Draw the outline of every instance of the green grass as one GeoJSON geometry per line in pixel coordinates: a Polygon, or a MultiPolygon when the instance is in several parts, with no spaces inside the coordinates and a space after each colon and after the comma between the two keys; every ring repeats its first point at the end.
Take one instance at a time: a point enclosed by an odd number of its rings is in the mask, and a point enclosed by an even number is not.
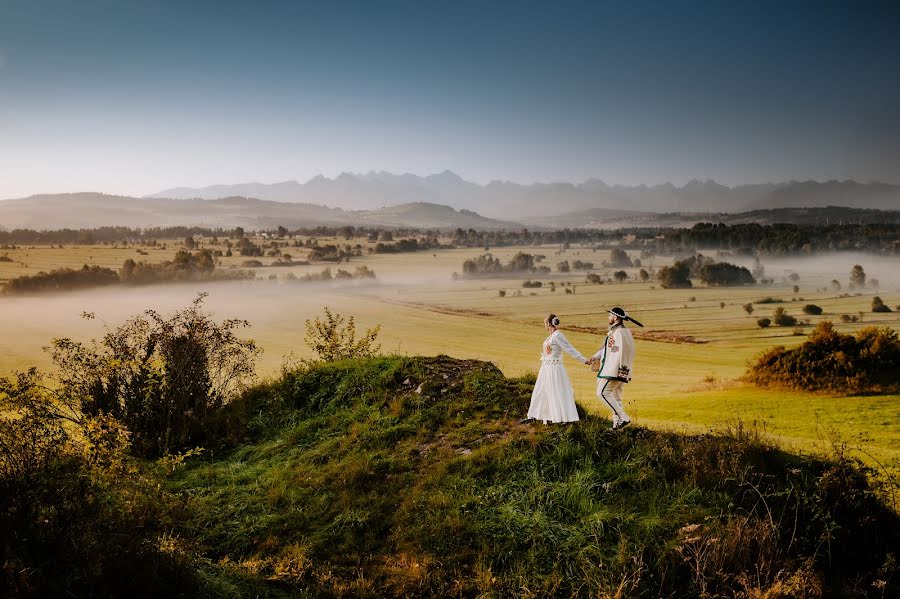
{"type": "Polygon", "coordinates": [[[787,454],[771,446],[763,435],[739,425],[718,435],[686,436],[637,427],[613,434],[607,420],[582,412],[582,421],[566,427],[518,424],[530,395],[531,378],[509,379],[489,363],[448,358],[384,357],[324,365],[287,374],[234,404],[210,432],[213,439],[233,438],[238,445],[216,448],[177,471],[165,483],[169,491],[184,498],[184,513],[173,523],[175,535],[209,564],[204,571],[219,594],[251,592],[268,596],[640,596],[752,593],[790,586],[809,593],[822,586],[835,593],[851,593],[877,581],[888,549],[900,539],[897,518],[870,488],[859,465],[839,454],[833,462],[787,454]]]}

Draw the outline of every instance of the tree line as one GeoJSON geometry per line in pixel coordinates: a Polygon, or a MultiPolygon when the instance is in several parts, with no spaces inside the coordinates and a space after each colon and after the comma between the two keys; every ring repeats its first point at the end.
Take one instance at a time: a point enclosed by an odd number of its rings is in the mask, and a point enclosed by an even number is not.
{"type": "MultiPolygon", "coordinates": [[[[720,250],[747,255],[760,254],[775,255],[850,250],[894,254],[900,252],[900,223],[830,224],[768,224],[749,223],[729,225],[721,223],[703,222],[688,228],[664,227],[629,227],[613,230],[587,229],[565,229],[545,231],[457,229],[449,233],[450,245],[442,245],[437,241],[440,234],[438,230],[411,228],[386,229],[377,227],[329,226],[289,229],[284,226],[258,231],[274,237],[342,237],[349,240],[355,237],[365,237],[371,241],[391,242],[396,238],[419,237],[418,243],[401,246],[383,244],[379,253],[451,247],[497,247],[521,245],[562,245],[565,250],[572,244],[591,245],[596,248],[616,246],[667,255],[705,250],[720,250]]],[[[39,231],[30,229],[0,230],[0,245],[57,243],[78,244],[129,242],[149,242],[159,239],[176,239],[197,236],[216,238],[241,239],[247,235],[241,226],[230,229],[177,226],[147,228],[109,227],[39,231]]]]}

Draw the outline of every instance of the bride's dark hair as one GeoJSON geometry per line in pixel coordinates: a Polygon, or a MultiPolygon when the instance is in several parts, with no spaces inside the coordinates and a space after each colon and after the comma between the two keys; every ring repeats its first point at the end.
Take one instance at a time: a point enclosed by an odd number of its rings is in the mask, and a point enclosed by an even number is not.
{"type": "Polygon", "coordinates": [[[554,314],[550,312],[545,319],[545,323],[551,325],[549,326],[558,327],[560,323],[559,318],[554,314]]]}

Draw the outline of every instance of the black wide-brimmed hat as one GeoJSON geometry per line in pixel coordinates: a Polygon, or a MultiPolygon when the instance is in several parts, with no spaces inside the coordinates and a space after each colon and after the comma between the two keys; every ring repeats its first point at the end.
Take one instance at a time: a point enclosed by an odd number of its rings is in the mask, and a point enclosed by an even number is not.
{"type": "Polygon", "coordinates": [[[627,314],[624,309],[620,307],[616,307],[608,311],[608,312],[624,320],[630,321],[640,327],[645,326],[627,314]]]}

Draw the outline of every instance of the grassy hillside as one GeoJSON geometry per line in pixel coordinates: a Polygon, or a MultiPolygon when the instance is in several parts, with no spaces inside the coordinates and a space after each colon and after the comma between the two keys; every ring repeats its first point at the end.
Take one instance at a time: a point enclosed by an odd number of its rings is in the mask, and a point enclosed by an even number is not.
{"type": "Polygon", "coordinates": [[[182,501],[167,537],[169,553],[191,557],[203,574],[199,584],[209,596],[322,596],[760,596],[775,597],[866,596],[897,593],[897,567],[890,552],[900,545],[900,523],[861,465],[839,454],[829,461],[789,455],[773,447],[752,430],[739,426],[720,434],[691,437],[636,428],[612,434],[607,420],[586,414],[578,424],[562,426],[524,425],[517,421],[526,412],[532,380],[506,378],[490,363],[446,358],[387,357],[331,364],[289,373],[229,406],[210,432],[210,439],[228,440],[165,478],[164,488],[182,501]]]}

